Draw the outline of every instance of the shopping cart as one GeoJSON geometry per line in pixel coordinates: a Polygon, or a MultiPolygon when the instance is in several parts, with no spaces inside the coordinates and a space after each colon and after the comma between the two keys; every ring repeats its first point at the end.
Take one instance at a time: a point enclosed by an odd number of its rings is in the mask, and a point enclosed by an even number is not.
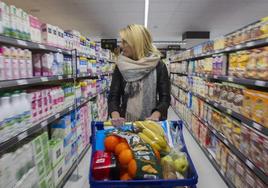
{"type": "Polygon", "coordinates": [[[183,146],[181,150],[187,154],[187,156],[189,164],[189,170],[187,178],[183,179],[171,180],[166,180],[162,179],[156,180],[131,180],[127,181],[115,180],[106,180],[108,181],[100,180],[94,180],[93,176],[92,175],[92,170],[93,160],[92,160],[94,152],[96,151],[96,132],[102,130],[104,130],[104,123],[102,122],[92,122],[91,127],[92,134],[91,137],[92,150],[91,159],[89,178],[89,183],[91,188],[168,188],[187,187],[196,188],[196,185],[198,181],[198,175],[195,168],[193,163],[190,157],[185,144],[184,139],[182,132],[182,121],[172,121],[168,123],[176,128],[177,126],[180,131],[178,131],[178,136],[183,146]]]}

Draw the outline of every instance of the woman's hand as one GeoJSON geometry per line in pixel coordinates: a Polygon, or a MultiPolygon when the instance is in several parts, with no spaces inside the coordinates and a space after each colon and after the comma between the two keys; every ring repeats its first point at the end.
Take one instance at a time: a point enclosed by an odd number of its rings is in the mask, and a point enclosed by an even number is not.
{"type": "Polygon", "coordinates": [[[115,111],[111,113],[112,119],[111,121],[113,126],[120,126],[124,124],[125,120],[124,118],[120,117],[120,116],[119,112],[115,111]]]}
{"type": "Polygon", "coordinates": [[[156,111],[152,113],[150,117],[146,118],[147,120],[158,121],[160,120],[161,114],[159,111],[156,111]]]}

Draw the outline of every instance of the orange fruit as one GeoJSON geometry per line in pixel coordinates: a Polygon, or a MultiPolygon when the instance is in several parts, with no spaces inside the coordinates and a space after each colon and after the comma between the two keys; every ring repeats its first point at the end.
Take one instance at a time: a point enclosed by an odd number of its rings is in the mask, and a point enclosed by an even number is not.
{"type": "Polygon", "coordinates": [[[131,178],[128,173],[125,173],[120,176],[120,180],[125,180],[123,181],[131,180],[131,178]]]}
{"type": "Polygon", "coordinates": [[[118,155],[120,154],[122,150],[129,149],[129,145],[127,143],[123,142],[119,143],[115,148],[115,154],[118,155]]]}
{"type": "Polygon", "coordinates": [[[106,151],[110,152],[114,152],[115,148],[119,143],[120,139],[116,136],[112,135],[107,137],[106,137],[104,142],[105,148],[106,151]]]}
{"type": "Polygon", "coordinates": [[[160,155],[159,151],[153,148],[153,150],[157,159],[160,161],[160,155]]]}
{"type": "Polygon", "coordinates": [[[124,149],[126,150],[122,150],[118,158],[119,162],[121,166],[127,165],[131,160],[132,159],[133,159],[132,151],[129,149],[124,149]]]}
{"type": "Polygon", "coordinates": [[[121,138],[120,141],[120,143],[127,143],[128,144],[127,140],[123,138],[121,138]]]}
{"type": "Polygon", "coordinates": [[[128,173],[133,179],[136,175],[137,169],[137,164],[135,159],[133,159],[129,162],[128,167],[128,173]]]}

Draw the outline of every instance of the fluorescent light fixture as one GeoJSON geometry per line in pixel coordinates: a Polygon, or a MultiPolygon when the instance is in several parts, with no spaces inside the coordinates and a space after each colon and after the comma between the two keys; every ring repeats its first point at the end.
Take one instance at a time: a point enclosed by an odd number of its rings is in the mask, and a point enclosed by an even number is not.
{"type": "Polygon", "coordinates": [[[147,29],[148,24],[148,20],[149,8],[149,0],[145,0],[145,10],[144,21],[144,25],[147,29]]]}

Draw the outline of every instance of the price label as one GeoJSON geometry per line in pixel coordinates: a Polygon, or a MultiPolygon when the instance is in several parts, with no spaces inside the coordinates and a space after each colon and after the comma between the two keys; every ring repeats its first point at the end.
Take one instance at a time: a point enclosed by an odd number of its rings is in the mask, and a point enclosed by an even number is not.
{"type": "Polygon", "coordinates": [[[38,48],[45,49],[47,48],[43,45],[41,44],[37,45],[40,47],[38,48]]]}
{"type": "Polygon", "coordinates": [[[254,46],[255,44],[255,42],[249,42],[245,45],[248,47],[254,46]]]}
{"type": "Polygon", "coordinates": [[[58,76],[58,79],[61,80],[64,78],[62,76],[58,76]]]}
{"type": "Polygon", "coordinates": [[[224,174],[224,172],[221,168],[220,172],[223,176],[224,174]]]}
{"type": "Polygon", "coordinates": [[[223,141],[228,147],[229,145],[229,144],[227,140],[225,139],[223,141]]]}
{"type": "Polygon", "coordinates": [[[268,38],[264,41],[267,42],[268,42],[268,38]]]}
{"type": "Polygon", "coordinates": [[[233,82],[233,77],[228,77],[228,81],[233,82]]]}
{"type": "Polygon", "coordinates": [[[219,53],[219,50],[215,50],[215,53],[219,53]]]}
{"type": "Polygon", "coordinates": [[[218,76],[217,75],[213,75],[214,80],[215,79],[218,79],[218,76]]]}
{"type": "Polygon", "coordinates": [[[227,109],[227,112],[228,114],[232,114],[232,110],[231,109],[227,109]]]}
{"type": "Polygon", "coordinates": [[[48,124],[47,120],[46,120],[42,122],[41,125],[43,127],[47,126],[48,124]]]}
{"type": "Polygon", "coordinates": [[[209,100],[207,99],[206,98],[206,102],[209,103],[209,100]]]}
{"type": "Polygon", "coordinates": [[[69,111],[72,111],[73,109],[72,105],[70,108],[69,106],[69,111]]]}
{"type": "Polygon", "coordinates": [[[23,79],[24,80],[17,80],[17,84],[20,85],[24,85],[28,84],[27,80],[23,79]]]}
{"type": "Polygon", "coordinates": [[[41,81],[43,82],[47,82],[48,81],[48,77],[41,77],[41,81]]]}
{"type": "Polygon", "coordinates": [[[216,130],[212,129],[214,130],[212,130],[213,134],[216,134],[216,130]]]}
{"type": "Polygon", "coordinates": [[[28,133],[26,132],[24,132],[19,135],[18,136],[18,140],[20,141],[27,137],[28,135],[28,133]]]}
{"type": "Polygon", "coordinates": [[[262,129],[262,126],[259,124],[255,122],[254,121],[252,125],[255,129],[260,130],[262,129]]]}
{"type": "Polygon", "coordinates": [[[242,45],[239,45],[235,46],[236,49],[238,49],[242,48],[242,45]]]}
{"type": "Polygon", "coordinates": [[[72,78],[72,75],[69,75],[66,77],[71,78],[72,78]]]}
{"type": "Polygon", "coordinates": [[[21,40],[17,40],[17,42],[18,44],[23,46],[27,46],[27,43],[25,41],[21,40]]]}
{"type": "Polygon", "coordinates": [[[57,49],[59,53],[60,52],[61,54],[62,50],[61,49],[57,49]]]}
{"type": "Polygon", "coordinates": [[[247,159],[246,158],[246,163],[249,168],[253,170],[254,168],[254,166],[252,162],[247,159]]]}
{"type": "Polygon", "coordinates": [[[224,50],[226,51],[230,51],[231,49],[232,48],[228,47],[224,50]]]}
{"type": "Polygon", "coordinates": [[[214,106],[217,107],[219,106],[218,103],[214,103],[214,106]]]}
{"type": "Polygon", "coordinates": [[[209,154],[209,157],[212,161],[213,159],[213,158],[211,154],[209,154]]]}
{"type": "Polygon", "coordinates": [[[60,115],[59,113],[55,115],[55,119],[57,119],[61,116],[60,115]]]}
{"type": "Polygon", "coordinates": [[[255,80],[255,85],[258,86],[265,86],[266,84],[266,82],[265,81],[257,80],[256,82],[255,80]]]}

